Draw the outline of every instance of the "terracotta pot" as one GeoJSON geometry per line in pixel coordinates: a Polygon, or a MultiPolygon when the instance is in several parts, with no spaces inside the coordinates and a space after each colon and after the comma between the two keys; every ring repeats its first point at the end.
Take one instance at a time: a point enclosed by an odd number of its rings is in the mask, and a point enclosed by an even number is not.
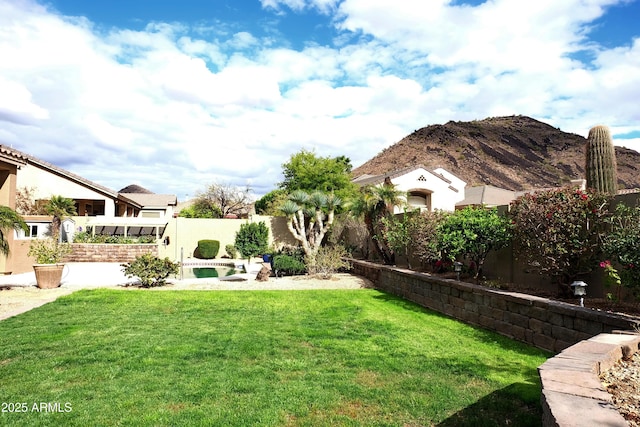
{"type": "Polygon", "coordinates": [[[33,267],[35,272],[36,280],[38,288],[44,289],[48,289],[55,288],[60,286],[64,267],[64,264],[34,264],[33,267]]]}

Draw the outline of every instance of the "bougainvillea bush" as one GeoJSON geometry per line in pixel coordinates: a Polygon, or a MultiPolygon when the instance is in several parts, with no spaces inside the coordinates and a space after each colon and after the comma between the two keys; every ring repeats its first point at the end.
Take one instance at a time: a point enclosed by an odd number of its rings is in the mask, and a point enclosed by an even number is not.
{"type": "Polygon", "coordinates": [[[609,197],[605,195],[568,187],[560,189],[544,190],[526,194],[516,199],[510,206],[510,214],[512,221],[514,250],[517,258],[523,261],[534,271],[551,276],[559,284],[570,284],[581,274],[588,273],[598,266],[599,242],[607,224],[609,197]]]}

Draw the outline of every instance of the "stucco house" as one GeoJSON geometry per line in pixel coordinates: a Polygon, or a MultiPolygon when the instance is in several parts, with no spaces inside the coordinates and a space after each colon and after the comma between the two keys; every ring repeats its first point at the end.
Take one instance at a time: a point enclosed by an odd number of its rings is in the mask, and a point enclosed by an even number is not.
{"type": "MultiPolygon", "coordinates": [[[[464,199],[466,183],[462,180],[443,168],[428,170],[422,165],[417,165],[377,175],[361,175],[351,181],[361,186],[370,185],[378,186],[383,184],[386,179],[390,180],[396,189],[407,193],[407,204],[410,209],[418,209],[430,211],[438,210],[451,211],[455,210],[456,203],[464,199]]],[[[395,207],[395,213],[401,213],[403,208],[395,207]]]]}
{"type": "MultiPolygon", "coordinates": [[[[0,145],[0,204],[16,209],[16,193],[21,189],[29,189],[34,200],[48,200],[53,195],[59,195],[74,200],[78,214],[73,223],[68,223],[63,231],[71,234],[80,227],[93,229],[97,233],[124,234],[128,232],[128,235],[155,234],[159,237],[169,218],[173,217],[173,211],[177,203],[177,197],[173,195],[122,193],[110,189],[42,160],[4,145],[0,145]]],[[[30,229],[26,232],[7,233],[11,252],[9,257],[0,257],[0,273],[8,273],[15,271],[16,263],[23,263],[27,260],[28,240],[35,238],[43,238],[47,233],[51,218],[41,215],[24,217],[30,229]]]]}

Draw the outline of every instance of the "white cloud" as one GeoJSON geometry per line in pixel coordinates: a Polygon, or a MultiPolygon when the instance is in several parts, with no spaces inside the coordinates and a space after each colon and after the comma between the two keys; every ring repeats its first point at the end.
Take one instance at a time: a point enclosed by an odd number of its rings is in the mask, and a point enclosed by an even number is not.
{"type": "Polygon", "coordinates": [[[32,102],[32,93],[24,86],[17,82],[7,80],[0,76],[0,94],[3,94],[0,98],[0,119],[20,124],[27,124],[31,123],[35,120],[41,120],[49,118],[49,114],[47,110],[37,105],[32,102]]]}
{"type": "Polygon", "coordinates": [[[283,6],[297,12],[303,11],[306,9],[315,9],[324,14],[328,14],[332,11],[336,9],[339,0],[260,0],[262,7],[266,9],[270,9],[282,13],[283,6]]]}
{"type": "Polygon", "coordinates": [[[0,117],[0,141],[49,160],[116,190],[133,182],[161,193],[192,194],[213,180],[232,181],[237,185],[252,184],[260,194],[271,190],[280,179],[281,164],[301,148],[312,149],[321,155],[347,155],[356,167],[407,134],[429,124],[507,114],[525,114],[584,136],[595,123],[607,123],[618,135],[640,130],[636,99],[640,98],[640,40],[609,50],[585,40],[589,27],[615,0],[581,0],[526,2],[494,0],[475,7],[454,5],[451,1],[331,0],[262,0],[264,9],[326,13],[340,29],[335,46],[310,44],[298,51],[246,31],[219,25],[220,31],[183,24],[153,23],[141,31],[115,28],[106,34],[96,31],[88,20],[64,18],[29,0],[0,1],[0,117]],[[570,56],[583,49],[589,49],[596,60],[584,65],[570,56]]]}

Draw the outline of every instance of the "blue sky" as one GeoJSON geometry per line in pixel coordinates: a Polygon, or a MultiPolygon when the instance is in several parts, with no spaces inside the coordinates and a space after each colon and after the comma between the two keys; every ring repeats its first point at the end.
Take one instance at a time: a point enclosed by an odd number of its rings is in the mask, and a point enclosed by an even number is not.
{"type": "Polygon", "coordinates": [[[48,161],[115,190],[134,183],[158,193],[176,194],[181,201],[216,181],[254,188],[257,197],[276,187],[281,178],[281,164],[303,147],[323,156],[348,156],[356,167],[419,127],[455,120],[471,120],[511,114],[527,115],[564,130],[586,136],[590,127],[602,123],[610,126],[616,144],[640,150],[640,25],[640,0],[576,0],[523,2],[519,0],[467,1],[425,0],[207,0],[157,1],[0,0],[0,142],[48,161]]]}

